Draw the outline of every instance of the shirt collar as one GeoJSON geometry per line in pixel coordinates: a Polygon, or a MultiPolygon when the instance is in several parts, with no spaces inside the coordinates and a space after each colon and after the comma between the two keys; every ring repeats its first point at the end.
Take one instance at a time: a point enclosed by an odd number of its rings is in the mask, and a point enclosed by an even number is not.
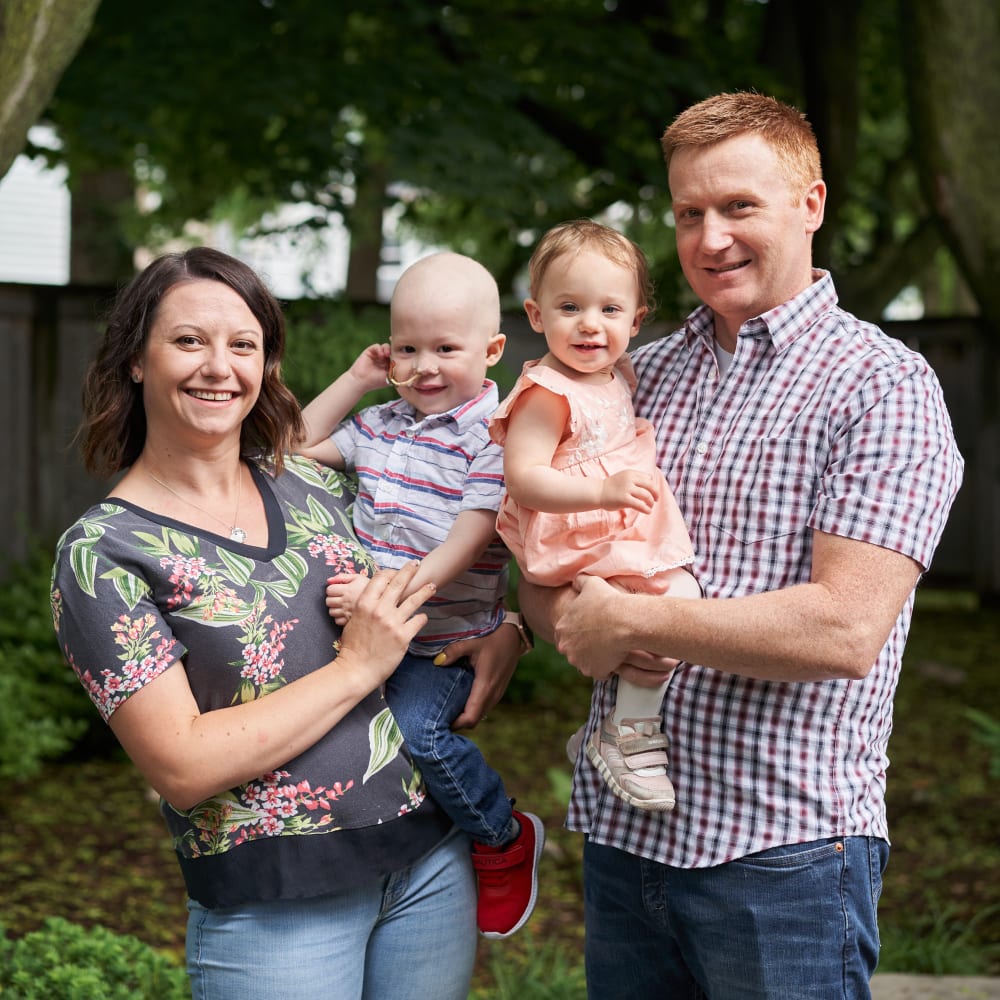
{"type": "MultiPolygon", "coordinates": [[[[831,274],[825,270],[813,269],[813,282],[797,296],[759,316],[748,320],[740,327],[739,336],[769,336],[777,352],[782,351],[813,327],[820,317],[837,306],[838,298],[831,274]]],[[[714,337],[713,313],[709,307],[701,305],[690,314],[685,324],[685,333],[689,343],[695,338],[703,340],[710,346],[714,337]]]]}
{"type": "Polygon", "coordinates": [[[402,399],[398,399],[390,403],[390,409],[400,418],[414,425],[454,424],[458,432],[463,432],[469,428],[488,419],[499,406],[499,397],[496,383],[488,379],[484,379],[480,393],[475,397],[462,403],[450,410],[420,418],[411,404],[402,399]]]}

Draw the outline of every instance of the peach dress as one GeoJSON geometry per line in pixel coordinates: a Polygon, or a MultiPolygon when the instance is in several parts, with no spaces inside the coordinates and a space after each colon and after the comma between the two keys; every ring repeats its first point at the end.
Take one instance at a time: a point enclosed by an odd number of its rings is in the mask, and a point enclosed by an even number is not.
{"type": "Polygon", "coordinates": [[[582,574],[595,575],[636,592],[659,594],[667,592],[672,570],[693,563],[693,548],[676,501],[656,463],[653,425],[635,415],[631,398],[636,381],[630,362],[623,357],[608,383],[597,385],[575,381],[536,361],[527,361],[517,382],[489,422],[490,435],[498,444],[504,445],[511,408],[528,387],[539,386],[566,399],[570,409],[569,426],[553,458],[552,467],[569,475],[605,478],[624,469],[648,470],[661,478],[660,497],[649,515],[632,509],[610,511],[601,509],[567,513],[539,512],[521,507],[506,493],[498,512],[497,530],[517,561],[522,576],[531,583],[547,586],[566,585],[582,574]]]}

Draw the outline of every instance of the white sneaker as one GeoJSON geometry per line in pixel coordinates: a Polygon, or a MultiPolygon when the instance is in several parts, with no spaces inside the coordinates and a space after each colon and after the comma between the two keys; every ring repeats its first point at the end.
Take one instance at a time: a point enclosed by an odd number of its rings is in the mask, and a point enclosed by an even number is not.
{"type": "Polygon", "coordinates": [[[587,755],[614,793],[623,800],[640,809],[651,811],[668,811],[674,808],[676,800],[674,788],[667,774],[667,737],[661,732],[661,718],[623,718],[620,725],[615,725],[609,717],[604,719],[587,744],[587,755]]]}

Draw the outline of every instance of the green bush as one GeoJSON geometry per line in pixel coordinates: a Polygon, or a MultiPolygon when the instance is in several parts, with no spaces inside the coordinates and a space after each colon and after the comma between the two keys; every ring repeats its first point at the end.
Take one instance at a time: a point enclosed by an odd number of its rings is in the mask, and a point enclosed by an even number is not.
{"type": "MultiPolygon", "coordinates": [[[[289,305],[286,309],[288,333],[283,373],[285,380],[301,403],[305,405],[339,375],[346,371],[364,348],[374,343],[387,342],[389,337],[389,311],[384,307],[371,306],[356,310],[346,303],[329,300],[303,300],[289,305]]],[[[394,398],[394,393],[388,386],[385,391],[367,394],[361,404],[365,406],[394,398]]]]}
{"type": "Polygon", "coordinates": [[[0,995],[18,1000],[183,1000],[190,997],[188,978],[183,969],[134,937],[115,934],[103,927],[86,929],[59,918],[51,918],[39,929],[14,942],[0,926],[0,995]]]}
{"type": "Polygon", "coordinates": [[[39,547],[27,561],[11,567],[0,589],[0,780],[32,778],[45,761],[60,758],[92,733],[95,745],[110,744],[102,721],[62,655],[53,630],[49,600],[52,553],[39,547]]]}

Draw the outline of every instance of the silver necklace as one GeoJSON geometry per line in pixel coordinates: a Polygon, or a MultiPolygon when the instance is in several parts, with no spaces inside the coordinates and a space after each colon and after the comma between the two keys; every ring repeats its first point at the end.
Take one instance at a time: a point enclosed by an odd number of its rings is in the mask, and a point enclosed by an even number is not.
{"type": "Polygon", "coordinates": [[[232,524],[228,524],[225,520],[183,496],[171,486],[157,477],[147,469],[147,475],[155,482],[167,490],[184,503],[188,504],[227,527],[230,540],[241,543],[247,539],[247,533],[235,523],[238,519],[241,499],[242,483],[243,477],[241,464],[238,483],[236,507],[232,524]]]}

